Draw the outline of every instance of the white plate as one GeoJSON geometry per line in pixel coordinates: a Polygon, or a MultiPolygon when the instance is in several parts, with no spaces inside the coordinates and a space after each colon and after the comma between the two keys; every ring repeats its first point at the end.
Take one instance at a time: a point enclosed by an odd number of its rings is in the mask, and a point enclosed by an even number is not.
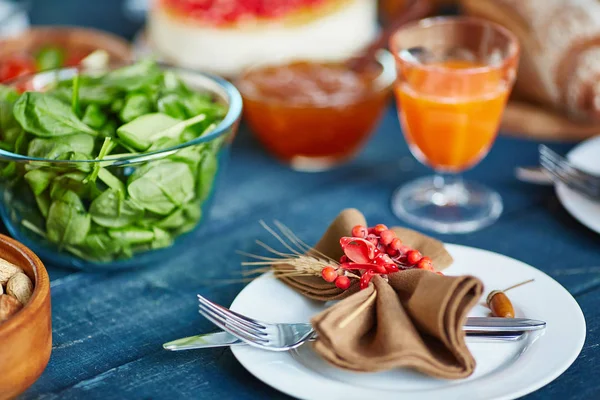
{"type": "MultiPolygon", "coordinates": [[[[566,185],[558,183],[556,186],[557,195],[560,201],[570,214],[584,225],[600,234],[600,201],[596,202],[591,200],[569,188],[566,185]]],[[[600,175],[600,136],[596,136],[581,143],[569,152],[567,156],[570,161],[575,165],[588,172],[600,175]]]]}
{"type": "MultiPolygon", "coordinates": [[[[577,357],[584,343],[586,331],[584,316],[575,299],[559,284],[541,271],[516,260],[491,252],[458,245],[446,245],[455,260],[454,264],[445,272],[450,275],[472,274],[484,282],[487,291],[501,289],[522,281],[535,278],[534,282],[509,292],[517,316],[545,320],[548,326],[544,334],[517,342],[473,343],[468,344],[478,364],[472,376],[463,380],[451,381],[431,378],[409,370],[401,369],[377,373],[353,373],[331,366],[319,358],[307,344],[295,351],[283,353],[269,352],[245,346],[232,347],[233,354],[246,369],[263,382],[289,395],[303,399],[360,399],[375,398],[379,400],[404,398],[417,399],[511,399],[525,395],[551,382],[569,367],[577,357]]],[[[306,322],[323,308],[323,304],[309,300],[275,279],[269,273],[249,284],[234,300],[231,309],[268,322],[306,322]]],[[[486,316],[488,310],[483,306],[477,306],[471,312],[471,316],[486,316]]]]}

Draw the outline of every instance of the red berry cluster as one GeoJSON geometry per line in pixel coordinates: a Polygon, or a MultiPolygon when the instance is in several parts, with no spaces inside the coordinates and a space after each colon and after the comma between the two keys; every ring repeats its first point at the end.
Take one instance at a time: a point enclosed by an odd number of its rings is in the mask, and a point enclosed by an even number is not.
{"type": "Polygon", "coordinates": [[[344,276],[344,270],[354,271],[356,274],[360,274],[360,289],[367,288],[371,279],[376,275],[383,275],[397,272],[401,269],[408,269],[415,268],[434,271],[432,260],[428,257],[422,256],[420,252],[403,244],[394,231],[390,230],[382,223],[369,228],[357,224],[352,230],[352,237],[344,237],[339,240],[345,254],[339,259],[340,264],[337,269],[331,266],[325,267],[322,271],[322,278],[328,282],[335,282],[337,287],[344,290],[350,287],[351,282],[348,276],[344,276]]]}
{"type": "Polygon", "coordinates": [[[417,250],[413,249],[408,246],[404,245],[393,230],[388,229],[386,225],[380,224],[370,228],[359,225],[355,226],[352,230],[352,237],[363,238],[370,242],[376,246],[376,257],[379,255],[388,255],[391,260],[401,269],[408,269],[415,268],[434,271],[432,261],[429,257],[425,257],[417,250]]]}
{"type": "Polygon", "coordinates": [[[323,268],[321,272],[323,279],[328,282],[335,282],[335,284],[339,289],[345,290],[349,288],[351,284],[350,278],[344,275],[340,275],[339,273],[343,273],[343,270],[340,268],[336,269],[332,266],[328,266],[323,268]]]}

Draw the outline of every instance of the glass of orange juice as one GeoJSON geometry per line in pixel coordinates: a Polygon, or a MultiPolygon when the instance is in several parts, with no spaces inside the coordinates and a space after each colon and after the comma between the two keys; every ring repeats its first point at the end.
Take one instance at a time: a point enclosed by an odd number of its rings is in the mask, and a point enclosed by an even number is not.
{"type": "Polygon", "coordinates": [[[391,37],[390,46],[396,59],[397,77],[395,89],[401,126],[411,152],[418,160],[436,171],[434,176],[417,179],[397,189],[392,198],[392,209],[397,216],[417,226],[442,233],[463,233],[475,231],[492,223],[500,216],[503,207],[500,195],[483,185],[461,180],[460,173],[476,165],[489,151],[496,136],[504,108],[515,78],[519,55],[519,46],[516,37],[506,29],[488,21],[465,17],[439,17],[422,20],[402,27],[391,37]]]}

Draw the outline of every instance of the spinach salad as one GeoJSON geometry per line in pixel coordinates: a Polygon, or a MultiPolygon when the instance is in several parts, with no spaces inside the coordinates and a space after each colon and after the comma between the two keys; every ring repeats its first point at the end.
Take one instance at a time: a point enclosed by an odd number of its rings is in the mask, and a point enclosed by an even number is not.
{"type": "Polygon", "coordinates": [[[162,69],[152,61],[144,61],[102,74],[83,74],[56,83],[42,92],[25,92],[20,94],[11,87],[0,86],[0,148],[14,153],[47,160],[99,160],[86,163],[61,163],[48,161],[22,162],[3,162],[0,171],[5,186],[25,188],[35,210],[23,212],[21,225],[59,247],[87,261],[104,262],[130,257],[135,253],[170,246],[176,237],[195,228],[202,217],[202,204],[211,192],[218,165],[217,155],[224,139],[223,135],[209,142],[187,146],[181,149],[147,161],[121,166],[109,166],[112,159],[143,154],[184,144],[213,130],[226,114],[227,107],[208,94],[193,91],[180,80],[174,72],[162,69]]]}

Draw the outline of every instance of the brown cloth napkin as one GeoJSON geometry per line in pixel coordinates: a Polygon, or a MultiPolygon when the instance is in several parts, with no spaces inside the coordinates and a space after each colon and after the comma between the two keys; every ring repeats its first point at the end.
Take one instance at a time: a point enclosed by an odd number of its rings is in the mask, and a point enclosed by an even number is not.
{"type": "MultiPolygon", "coordinates": [[[[341,237],[351,235],[352,228],[357,225],[367,226],[367,222],[363,214],[356,209],[345,209],[336,217],[320,240],[314,247],[317,257],[321,253],[337,261],[343,254],[339,241],[341,237]]],[[[324,281],[321,277],[311,276],[298,276],[294,277],[280,277],[281,280],[302,294],[314,300],[323,301],[339,300],[357,292],[359,289],[357,281],[351,288],[345,291],[337,288],[334,284],[324,281]]],[[[407,245],[419,251],[432,259],[435,269],[440,271],[450,266],[454,260],[445,249],[443,243],[420,233],[406,228],[392,227],[400,239],[407,245]]],[[[289,265],[274,265],[275,270],[289,270],[289,265]]]]}
{"type": "MultiPolygon", "coordinates": [[[[378,275],[367,289],[361,290],[354,283],[348,291],[343,291],[319,277],[281,277],[282,281],[309,298],[324,301],[344,299],[316,316],[311,320],[319,338],[314,344],[315,351],[332,364],[342,368],[357,371],[371,372],[401,367],[408,367],[438,378],[457,379],[469,376],[474,371],[475,361],[465,344],[462,326],[469,311],[481,296],[483,285],[478,279],[470,276],[451,277],[438,275],[429,271],[415,269],[390,274],[387,281],[378,275]]],[[[336,260],[343,254],[338,241],[343,236],[349,236],[353,226],[359,224],[367,226],[364,216],[357,210],[349,209],[343,211],[334,221],[316,246],[316,250],[336,260]]],[[[393,228],[404,243],[431,257],[437,271],[447,267],[453,262],[442,243],[419,233],[403,228],[393,228]]]]}

